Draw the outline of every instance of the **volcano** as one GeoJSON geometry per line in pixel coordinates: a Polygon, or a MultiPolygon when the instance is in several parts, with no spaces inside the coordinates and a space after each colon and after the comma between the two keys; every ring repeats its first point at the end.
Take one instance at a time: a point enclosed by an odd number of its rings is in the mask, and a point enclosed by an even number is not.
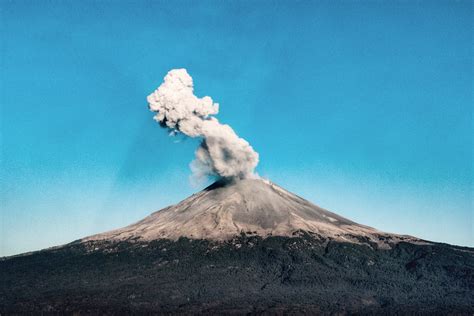
{"type": "Polygon", "coordinates": [[[424,241],[408,236],[402,236],[380,232],[372,228],[358,224],[329,211],[323,209],[267,180],[259,179],[227,180],[223,179],[177,204],[156,212],[139,222],[124,228],[86,238],[82,241],[103,240],[135,240],[146,241],[160,239],[167,239],[176,240],[182,237],[197,239],[220,240],[227,240],[244,233],[250,235],[256,235],[265,238],[271,236],[293,236],[303,231],[315,235],[333,240],[359,243],[363,241],[375,243],[382,247],[387,247],[389,242],[409,241],[415,243],[425,243],[424,241]]]}
{"type": "Polygon", "coordinates": [[[257,179],[232,180],[223,179],[177,204],[165,208],[129,226],[84,238],[65,245],[30,253],[0,259],[0,313],[33,312],[74,312],[92,314],[150,313],[167,314],[267,314],[433,313],[471,314],[474,310],[474,249],[431,242],[410,236],[387,233],[357,223],[321,208],[267,180],[257,179]]]}

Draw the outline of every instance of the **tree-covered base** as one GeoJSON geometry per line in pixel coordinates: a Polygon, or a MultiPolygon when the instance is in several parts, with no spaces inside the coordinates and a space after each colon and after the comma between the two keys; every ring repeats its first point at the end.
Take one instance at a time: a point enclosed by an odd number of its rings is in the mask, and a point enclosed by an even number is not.
{"type": "Polygon", "coordinates": [[[272,314],[359,313],[368,314],[407,313],[472,314],[474,310],[474,249],[441,244],[421,245],[403,243],[395,244],[391,250],[377,249],[376,245],[344,243],[326,240],[315,235],[300,234],[294,237],[271,237],[265,238],[243,235],[227,242],[181,239],[177,241],[159,240],[147,243],[137,242],[110,243],[106,242],[73,243],[59,248],[46,250],[0,260],[0,312],[80,312],[89,314],[144,313],[148,312],[186,314],[198,313],[253,314],[268,313],[272,314]]]}

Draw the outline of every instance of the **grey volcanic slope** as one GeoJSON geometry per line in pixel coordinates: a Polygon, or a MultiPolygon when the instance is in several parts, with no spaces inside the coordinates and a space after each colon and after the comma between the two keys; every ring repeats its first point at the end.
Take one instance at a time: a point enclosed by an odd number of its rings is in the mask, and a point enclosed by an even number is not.
{"type": "Polygon", "coordinates": [[[474,249],[423,241],[412,237],[389,234],[358,224],[315,206],[275,185],[261,180],[247,180],[236,182],[219,182],[176,205],[158,212],[133,225],[110,232],[85,238],[63,246],[0,259],[0,314],[35,313],[125,314],[132,313],[171,314],[350,314],[437,314],[473,315],[474,311],[474,249]]]}
{"type": "Polygon", "coordinates": [[[323,209],[296,195],[266,180],[258,179],[246,179],[237,181],[219,181],[202,191],[184,200],[178,204],[163,209],[132,225],[109,232],[84,238],[83,241],[100,240],[121,240],[138,239],[143,240],[170,239],[175,240],[181,237],[186,237],[194,239],[227,240],[236,236],[243,232],[252,233],[263,237],[274,236],[292,236],[295,231],[305,231],[318,234],[336,240],[354,242],[358,243],[361,236],[384,247],[389,239],[392,242],[403,240],[418,243],[425,243],[413,237],[384,233],[370,227],[358,224],[329,211],[323,209]]]}

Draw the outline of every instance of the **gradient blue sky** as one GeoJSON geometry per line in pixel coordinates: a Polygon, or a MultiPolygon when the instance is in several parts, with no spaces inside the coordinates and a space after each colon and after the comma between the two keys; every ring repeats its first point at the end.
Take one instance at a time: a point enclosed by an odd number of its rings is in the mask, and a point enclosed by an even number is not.
{"type": "Polygon", "coordinates": [[[321,1],[1,1],[1,159],[0,184],[1,212],[0,255],[9,255],[68,242],[95,233],[129,224],[166,205],[177,202],[199,189],[191,186],[188,167],[198,141],[188,139],[176,144],[153,120],[147,108],[146,96],[158,86],[169,69],[185,67],[193,77],[197,96],[209,95],[221,104],[220,120],[229,124],[260,153],[261,161],[257,169],[261,175],[321,206],[361,223],[387,231],[408,234],[431,240],[473,246],[473,10],[471,1],[403,1],[399,2],[321,1]]]}

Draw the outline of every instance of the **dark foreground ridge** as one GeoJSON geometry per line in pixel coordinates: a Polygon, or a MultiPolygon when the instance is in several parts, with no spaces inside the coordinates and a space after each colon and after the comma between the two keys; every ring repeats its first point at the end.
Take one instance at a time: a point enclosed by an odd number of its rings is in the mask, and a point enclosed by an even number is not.
{"type": "Polygon", "coordinates": [[[474,249],[440,244],[419,245],[402,242],[393,245],[392,249],[379,249],[376,244],[364,243],[360,244],[339,242],[300,232],[293,237],[271,237],[263,239],[258,236],[245,235],[226,241],[193,240],[185,238],[174,241],[169,240],[109,242],[105,241],[77,242],[62,247],[0,259],[0,313],[29,312],[79,312],[87,314],[157,313],[186,314],[331,314],[335,313],[348,314],[472,314],[474,310],[474,249]]]}

